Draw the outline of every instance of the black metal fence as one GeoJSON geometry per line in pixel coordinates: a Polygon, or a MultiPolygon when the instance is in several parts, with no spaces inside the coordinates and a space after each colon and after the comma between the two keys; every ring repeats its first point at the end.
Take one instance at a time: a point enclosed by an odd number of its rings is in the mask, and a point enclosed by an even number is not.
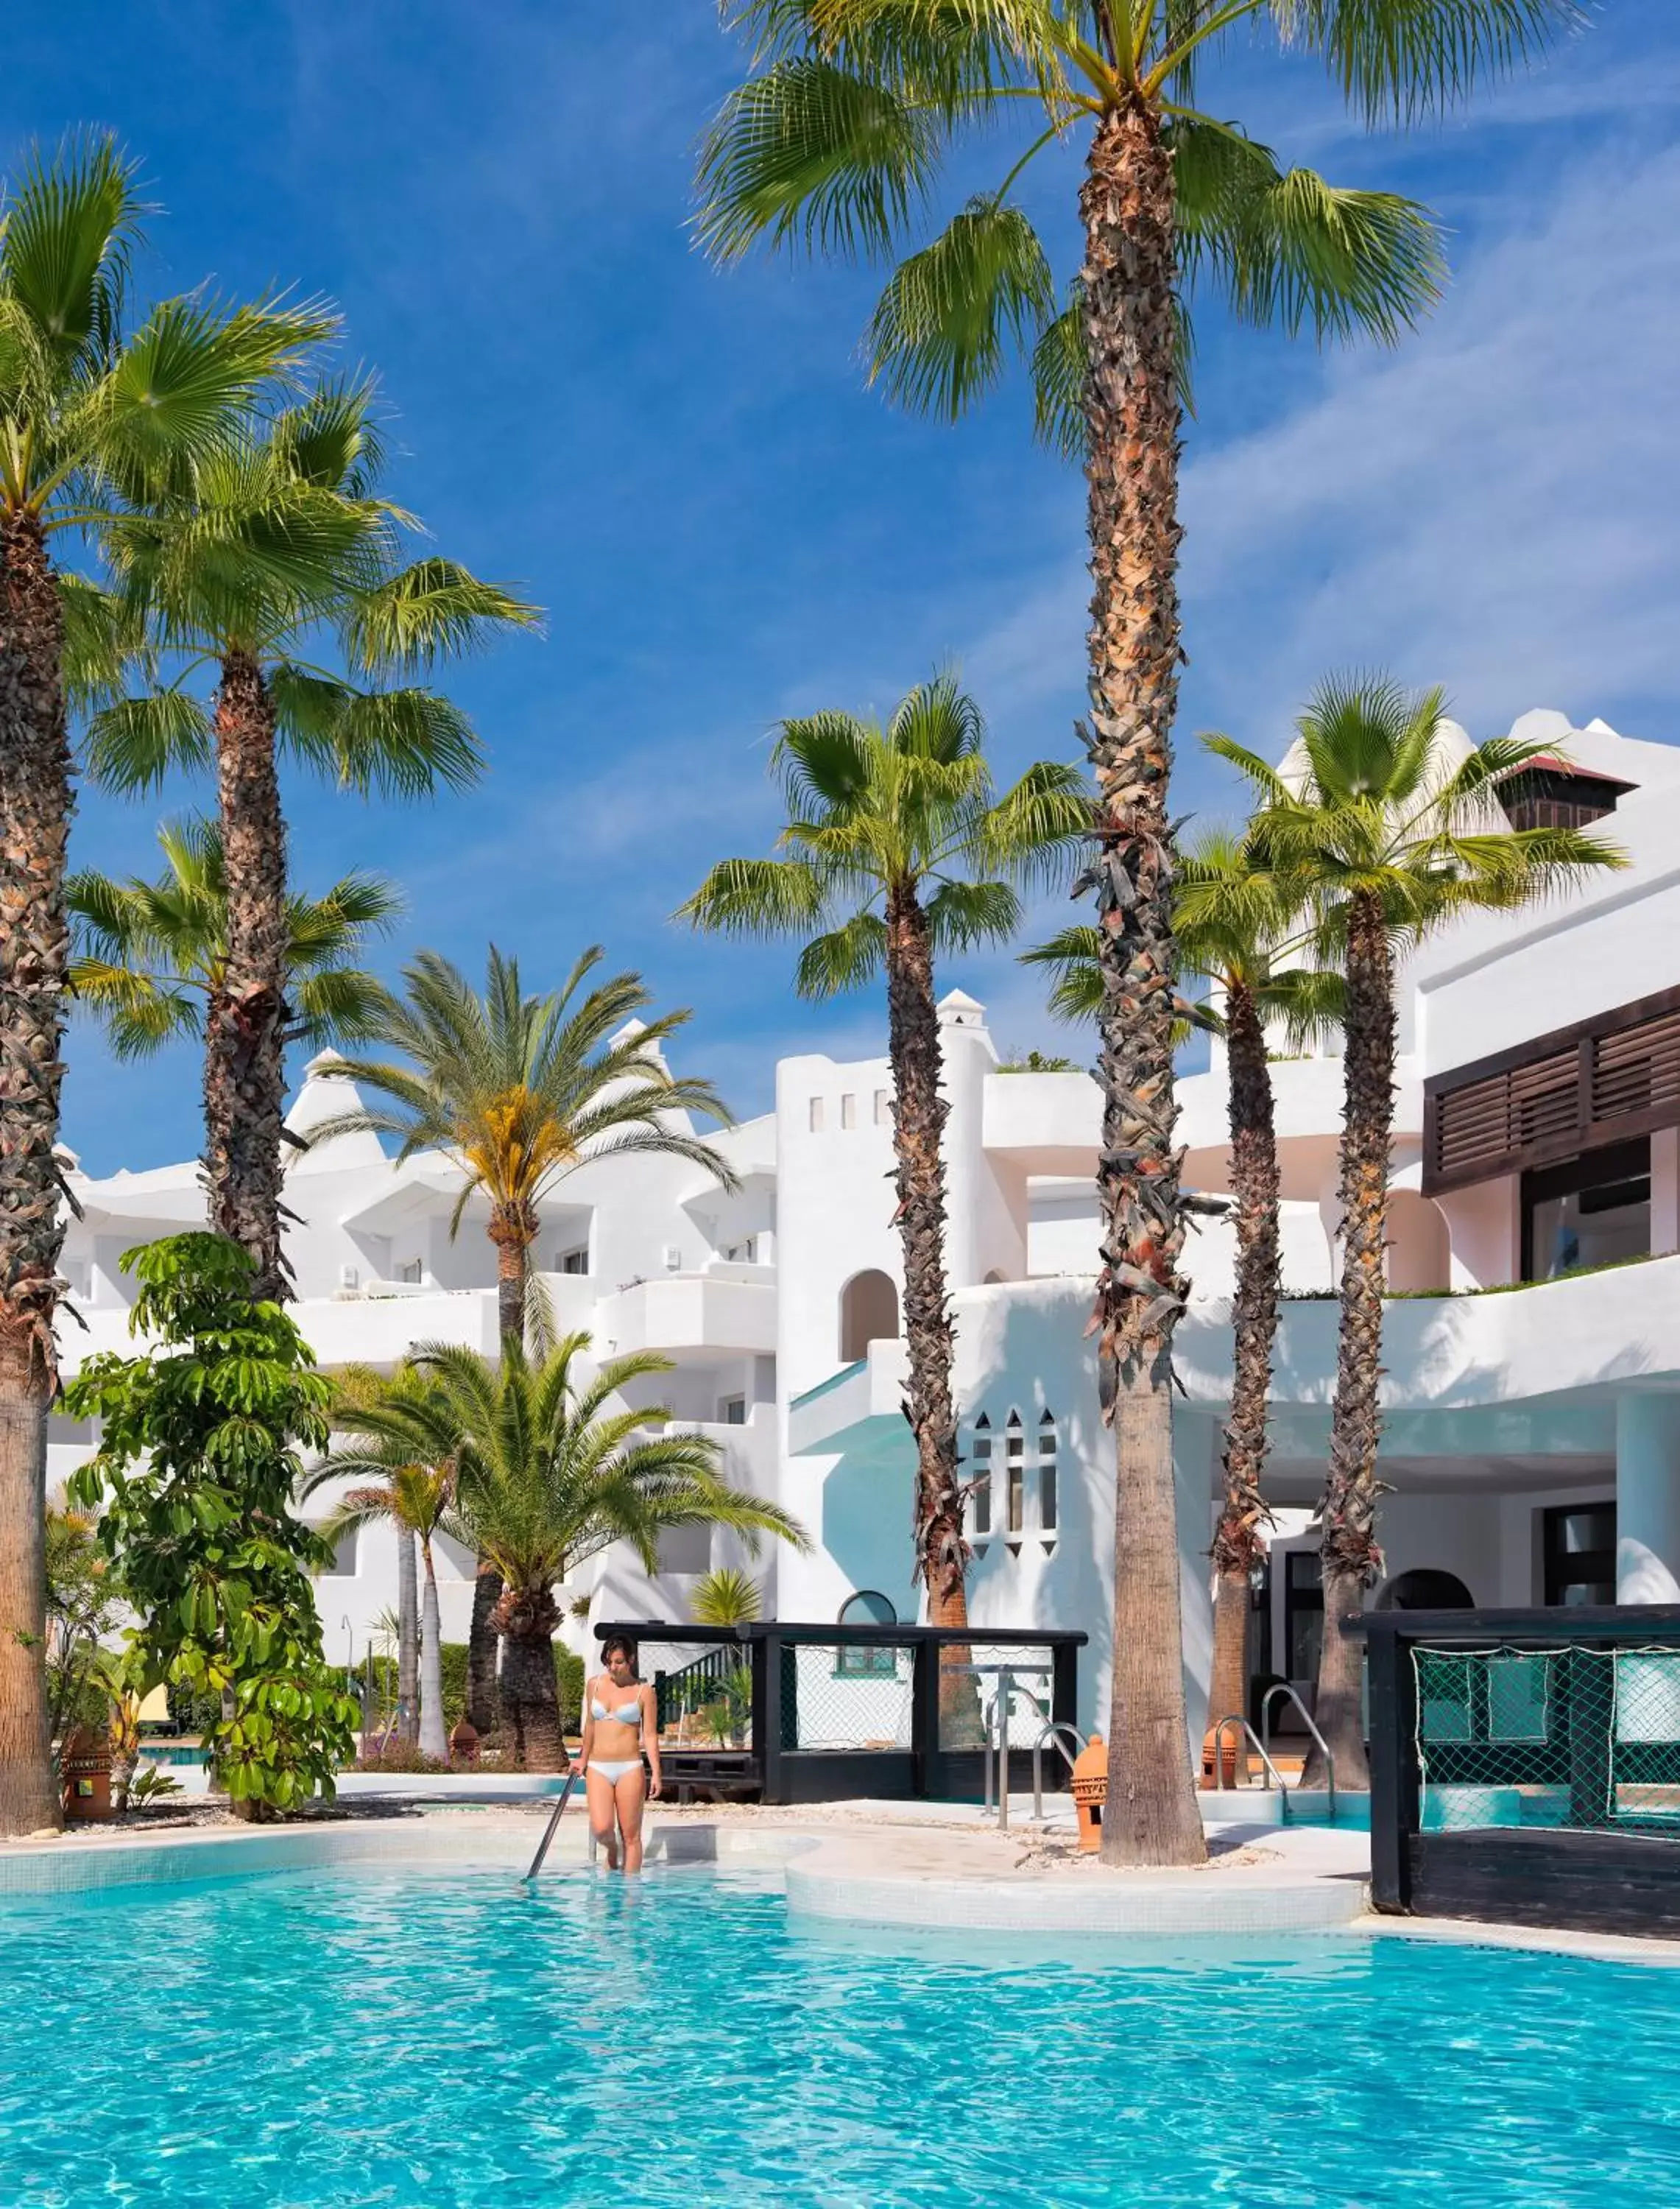
{"type": "Polygon", "coordinates": [[[637,1643],[641,1676],[654,1683],[666,1791],[677,1798],[731,1794],[779,1805],[869,1797],[888,1799],[979,1799],[984,1788],[983,1740],[1007,1694],[1009,1746],[1027,1749],[1050,1722],[1074,1723],[1078,1706],[1077,1653],[1087,1638],[1083,1633],[768,1622],[730,1628],[629,1621],[600,1624],[596,1634],[627,1634],[637,1643]]]}
{"type": "Polygon", "coordinates": [[[1378,1911],[1680,1936],[1680,1605],[1538,1610],[1371,1613],[1347,1626],[1368,1638],[1373,1899],[1378,1911]]]}

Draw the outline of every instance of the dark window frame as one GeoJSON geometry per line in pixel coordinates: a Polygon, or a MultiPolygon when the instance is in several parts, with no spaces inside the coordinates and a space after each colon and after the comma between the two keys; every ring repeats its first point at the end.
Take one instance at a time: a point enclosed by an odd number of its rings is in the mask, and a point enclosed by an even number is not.
{"type": "Polygon", "coordinates": [[[1519,1279],[1526,1283],[1534,1282],[1533,1214],[1537,1204],[1553,1199],[1651,1178],[1651,1139],[1647,1135],[1588,1150],[1551,1165],[1528,1169],[1520,1175],[1519,1190],[1520,1240],[1519,1279]]]}

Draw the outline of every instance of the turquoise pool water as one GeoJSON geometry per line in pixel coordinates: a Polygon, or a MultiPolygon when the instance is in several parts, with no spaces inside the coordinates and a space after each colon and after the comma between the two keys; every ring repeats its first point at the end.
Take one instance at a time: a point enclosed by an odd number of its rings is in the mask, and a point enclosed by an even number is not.
{"type": "Polygon", "coordinates": [[[1206,2203],[1307,2209],[1658,2209],[1680,2194],[1680,1977],[1670,1971],[1388,1939],[1286,1940],[1240,1948],[1121,1949],[801,1931],[775,1892],[704,1871],[670,1871],[635,1887],[567,1873],[527,1899],[505,1875],[307,1874],[0,1907],[0,2205],[15,2209],[569,2209],[574,2203],[634,2209],[1198,2209],[1206,2203]]]}

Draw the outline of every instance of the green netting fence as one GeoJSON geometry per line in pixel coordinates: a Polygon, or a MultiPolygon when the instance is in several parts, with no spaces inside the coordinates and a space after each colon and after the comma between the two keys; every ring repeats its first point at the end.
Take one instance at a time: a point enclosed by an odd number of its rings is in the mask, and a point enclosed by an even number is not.
{"type": "Polygon", "coordinates": [[[1498,1827],[1612,1830],[1680,1837],[1680,1647],[1605,1647],[1571,1644],[1544,1648],[1449,1649],[1413,1646],[1421,1824],[1424,1831],[1498,1827]]]}

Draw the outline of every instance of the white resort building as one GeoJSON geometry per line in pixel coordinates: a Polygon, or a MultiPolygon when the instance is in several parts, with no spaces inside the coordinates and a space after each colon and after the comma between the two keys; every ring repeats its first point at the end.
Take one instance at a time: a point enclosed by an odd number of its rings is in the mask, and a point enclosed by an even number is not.
{"type": "MultiPolygon", "coordinates": [[[[1486,1606],[1680,1599],[1680,750],[1536,713],[1515,731],[1559,750],[1506,792],[1519,822],[1606,816],[1632,864],[1554,906],[1464,924],[1425,946],[1402,973],[1382,1453],[1385,1601],[1424,1591],[1486,1606]]],[[[588,1328],[602,1352],[659,1350],[677,1369],[654,1392],[725,1446],[730,1478],[780,1497],[811,1530],[814,1553],[766,1555],[767,1610],[793,1620],[912,1618],[909,1436],[899,1408],[903,1369],[888,1064],[810,1055],[779,1064],[774,1111],[721,1137],[740,1184],[732,1195],[684,1161],[638,1157],[583,1166],[544,1207],[539,1264],[562,1326],[588,1328]]],[[[1003,1069],[980,1004],[953,988],[940,1008],[948,1092],[948,1254],[963,1456],[974,1487],[971,1611],[979,1624],[1085,1628],[1081,1716],[1100,1723],[1105,1688],[1114,1470],[1084,1333],[1092,1293],[1099,1093],[1089,1074],[1003,1069]]],[[[372,1137],[340,1138],[292,1153],[286,1190],[300,1325],[320,1360],[391,1363],[428,1338],[496,1345],[494,1254],[473,1207],[451,1239],[459,1175],[440,1155],[394,1167],[372,1137]]],[[[1335,1183],[1342,1069],[1333,1050],[1274,1064],[1288,1297],[1277,1352],[1270,1488],[1280,1510],[1254,1646],[1256,1670],[1310,1685],[1322,1621],[1310,1511],[1322,1482],[1334,1370],[1335,1183]]],[[[1176,1431],[1191,1730],[1201,1730],[1210,1629],[1207,1562],[1230,1369],[1231,1229],[1213,1221],[1191,1237],[1194,1302],[1178,1337],[1176,1431]]],[[[64,1267],[87,1330],[64,1327],[66,1364],[128,1341],[122,1251],[202,1219],[196,1165],[72,1181],[82,1216],[69,1227],[64,1267]]],[[[593,1616],[684,1619],[694,1576],[741,1553],[730,1535],[674,1536],[653,1583],[617,1551],[587,1569],[593,1616]]],[[[395,1596],[393,1538],[376,1529],[347,1541],[318,1590],[329,1654],[358,1653],[395,1596]]],[[[1180,1084],[1189,1183],[1225,1186],[1225,1077],[1216,1045],[1212,1068],[1180,1084]]],[[[289,1115],[299,1138],[348,1102],[316,1065],[289,1115]]],[[[472,1559],[444,1556],[445,1638],[466,1638],[472,1559]]],[[[91,1444],[65,1422],[50,1454],[58,1483],[91,1444]]]]}

